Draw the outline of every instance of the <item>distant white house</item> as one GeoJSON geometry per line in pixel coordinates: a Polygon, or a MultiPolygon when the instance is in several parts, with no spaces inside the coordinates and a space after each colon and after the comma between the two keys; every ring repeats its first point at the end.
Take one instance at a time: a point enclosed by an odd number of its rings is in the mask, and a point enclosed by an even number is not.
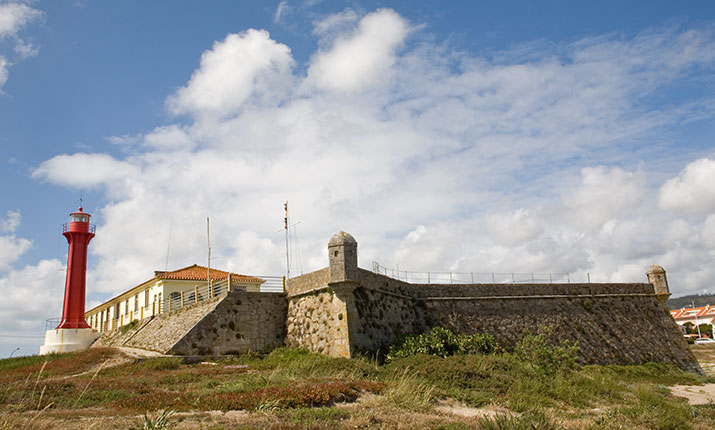
{"type": "Polygon", "coordinates": [[[687,308],[683,308],[676,310],[671,310],[670,312],[678,325],[681,326],[681,331],[686,332],[683,326],[687,323],[690,323],[694,325],[705,324],[714,324],[715,320],[715,306],[708,305],[703,307],[687,308]]]}

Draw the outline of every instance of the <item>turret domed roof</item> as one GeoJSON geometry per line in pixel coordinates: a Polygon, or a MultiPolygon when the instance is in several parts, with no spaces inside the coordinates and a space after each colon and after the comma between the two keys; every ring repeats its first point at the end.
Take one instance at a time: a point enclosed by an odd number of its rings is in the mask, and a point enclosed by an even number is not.
{"type": "Polygon", "coordinates": [[[646,274],[653,273],[665,273],[665,269],[662,267],[658,265],[654,264],[654,265],[649,266],[646,272],[646,274]]]}
{"type": "Polygon", "coordinates": [[[328,243],[328,247],[350,244],[358,245],[354,237],[350,234],[344,231],[340,231],[333,236],[328,243]]]}

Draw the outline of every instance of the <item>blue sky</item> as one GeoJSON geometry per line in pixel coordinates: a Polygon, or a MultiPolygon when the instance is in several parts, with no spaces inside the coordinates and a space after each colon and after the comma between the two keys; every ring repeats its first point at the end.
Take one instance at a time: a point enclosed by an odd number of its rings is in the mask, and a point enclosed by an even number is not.
{"type": "MultiPolygon", "coordinates": [[[[598,281],[643,281],[648,264],[664,265],[675,295],[713,291],[715,247],[715,126],[715,6],[709,1],[669,2],[540,2],[296,1],[250,2],[128,1],[0,1],[0,162],[0,215],[0,289],[8,299],[0,308],[1,335],[38,336],[45,319],[59,315],[67,249],[60,229],[82,194],[99,232],[90,246],[89,307],[164,270],[170,241],[169,269],[205,261],[205,217],[211,216],[214,266],[250,274],[282,274],[282,202],[289,200],[300,241],[301,262],[294,272],[315,270],[325,264],[325,243],[336,230],[349,230],[360,242],[360,266],[370,268],[373,261],[407,270],[561,272],[598,281]]],[[[0,337],[0,356],[22,342],[23,353],[32,353],[37,339],[0,337]]]]}

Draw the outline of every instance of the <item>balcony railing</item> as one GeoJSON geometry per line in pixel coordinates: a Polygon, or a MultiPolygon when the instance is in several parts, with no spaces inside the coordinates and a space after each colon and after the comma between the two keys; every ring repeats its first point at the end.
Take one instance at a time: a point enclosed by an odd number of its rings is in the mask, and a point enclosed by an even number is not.
{"type": "MultiPolygon", "coordinates": [[[[92,234],[95,234],[96,229],[96,225],[90,225],[88,229],[88,232],[92,234]]],[[[70,230],[69,225],[68,223],[64,223],[63,226],[63,233],[69,232],[70,230]]]]}

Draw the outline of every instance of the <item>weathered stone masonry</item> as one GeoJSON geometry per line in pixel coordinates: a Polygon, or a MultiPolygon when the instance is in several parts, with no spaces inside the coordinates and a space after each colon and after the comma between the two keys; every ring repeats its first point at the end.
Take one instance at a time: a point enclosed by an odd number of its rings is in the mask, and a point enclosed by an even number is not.
{"type": "Polygon", "coordinates": [[[237,354],[252,351],[269,351],[283,345],[285,330],[286,300],[282,295],[237,290],[230,293],[208,314],[171,348],[167,353],[182,355],[208,355],[237,354]]]}
{"type": "Polygon", "coordinates": [[[486,332],[492,334],[505,348],[511,348],[527,332],[537,333],[542,327],[550,328],[553,341],[568,340],[579,342],[581,360],[585,363],[614,364],[633,364],[651,361],[673,363],[686,370],[701,371],[664,304],[669,295],[664,269],[653,265],[647,272],[649,283],[615,284],[523,284],[419,285],[407,283],[357,268],[357,242],[347,233],[339,232],[329,242],[330,264],[328,268],[289,280],[287,287],[288,313],[287,345],[304,347],[333,356],[351,356],[363,351],[385,350],[398,335],[425,331],[436,326],[445,326],[462,333],[486,332]]]}

